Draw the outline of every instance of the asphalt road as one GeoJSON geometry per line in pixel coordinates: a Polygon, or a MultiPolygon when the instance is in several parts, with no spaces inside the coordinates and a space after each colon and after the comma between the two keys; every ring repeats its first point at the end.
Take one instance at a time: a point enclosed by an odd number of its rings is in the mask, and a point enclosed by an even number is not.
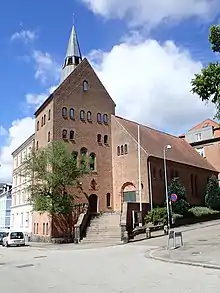
{"type": "Polygon", "coordinates": [[[139,243],[110,247],[102,247],[91,249],[82,249],[78,246],[76,250],[73,245],[66,246],[62,248],[51,247],[39,248],[32,247],[18,248],[0,248],[0,284],[1,292],[6,293],[71,293],[99,293],[128,292],[143,293],[147,292],[154,293],[172,293],[176,292],[183,293],[189,292],[196,293],[215,293],[219,292],[220,277],[220,271],[186,266],[162,262],[153,260],[146,257],[146,250],[151,249],[141,242],[139,243]]]}

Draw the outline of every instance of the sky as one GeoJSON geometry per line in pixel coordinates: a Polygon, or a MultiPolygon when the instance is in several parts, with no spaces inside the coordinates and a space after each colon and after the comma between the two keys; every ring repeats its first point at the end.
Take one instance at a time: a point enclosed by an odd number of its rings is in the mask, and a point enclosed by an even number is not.
{"type": "Polygon", "coordinates": [[[64,59],[71,28],[74,22],[77,32],[82,53],[91,63],[106,88],[117,105],[116,114],[124,117],[176,135],[184,133],[194,125],[207,118],[213,118],[215,110],[213,105],[202,103],[198,96],[190,94],[190,81],[207,63],[214,60],[208,41],[208,34],[210,25],[219,23],[220,7],[217,0],[97,0],[27,1],[7,0],[0,3],[0,91],[1,110],[0,115],[0,181],[10,182],[12,175],[12,158],[11,153],[34,132],[34,118],[33,114],[36,109],[59,84],[61,69],[64,59]]]}

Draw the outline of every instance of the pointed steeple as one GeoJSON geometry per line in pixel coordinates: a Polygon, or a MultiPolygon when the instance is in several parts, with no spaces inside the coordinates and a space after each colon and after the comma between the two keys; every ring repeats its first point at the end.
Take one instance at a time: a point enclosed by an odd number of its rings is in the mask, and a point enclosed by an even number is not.
{"type": "Polygon", "coordinates": [[[68,44],[66,55],[64,63],[62,70],[61,77],[61,83],[68,77],[82,60],[82,57],[78,40],[77,34],[75,28],[74,24],[72,27],[72,28],[68,44]]]}

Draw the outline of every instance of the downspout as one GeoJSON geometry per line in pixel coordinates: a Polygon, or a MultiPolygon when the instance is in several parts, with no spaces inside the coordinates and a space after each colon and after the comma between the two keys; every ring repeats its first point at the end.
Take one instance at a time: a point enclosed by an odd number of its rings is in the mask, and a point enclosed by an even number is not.
{"type": "Polygon", "coordinates": [[[151,163],[149,159],[150,157],[149,155],[147,159],[147,164],[148,176],[149,190],[150,200],[151,210],[153,210],[153,200],[152,187],[152,183],[151,168],[151,163]]]}

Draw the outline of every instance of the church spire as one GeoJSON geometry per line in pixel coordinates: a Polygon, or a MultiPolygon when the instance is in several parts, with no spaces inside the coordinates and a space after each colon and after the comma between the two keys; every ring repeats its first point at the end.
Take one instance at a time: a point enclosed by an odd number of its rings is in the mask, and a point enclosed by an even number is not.
{"type": "Polygon", "coordinates": [[[61,83],[69,76],[76,67],[82,60],[82,57],[78,40],[77,34],[75,29],[74,22],[73,24],[69,40],[67,50],[65,59],[64,64],[62,69],[61,78],[61,83]]]}

